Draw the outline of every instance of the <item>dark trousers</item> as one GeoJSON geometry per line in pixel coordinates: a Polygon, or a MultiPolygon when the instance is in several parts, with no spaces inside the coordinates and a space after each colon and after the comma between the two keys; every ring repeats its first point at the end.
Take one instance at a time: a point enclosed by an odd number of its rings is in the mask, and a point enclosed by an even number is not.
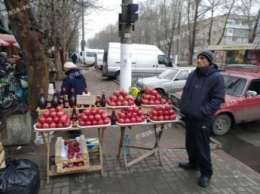
{"type": "Polygon", "coordinates": [[[211,120],[209,119],[198,120],[185,118],[186,132],[186,142],[185,142],[190,164],[199,166],[201,174],[210,177],[213,173],[212,166],[210,154],[210,134],[211,120]]]}

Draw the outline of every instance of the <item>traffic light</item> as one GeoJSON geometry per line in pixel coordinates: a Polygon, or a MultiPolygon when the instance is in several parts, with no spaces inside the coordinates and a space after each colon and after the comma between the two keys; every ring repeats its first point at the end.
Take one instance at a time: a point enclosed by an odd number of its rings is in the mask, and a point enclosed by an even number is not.
{"type": "Polygon", "coordinates": [[[138,14],[136,13],[138,10],[138,4],[128,4],[127,7],[127,22],[129,23],[133,23],[137,21],[138,19],[138,14]]]}

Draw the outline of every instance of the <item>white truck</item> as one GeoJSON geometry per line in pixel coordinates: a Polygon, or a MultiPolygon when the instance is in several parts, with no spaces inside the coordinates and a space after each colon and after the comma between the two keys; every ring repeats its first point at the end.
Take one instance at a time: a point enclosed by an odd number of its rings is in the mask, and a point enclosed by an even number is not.
{"type": "MultiPolygon", "coordinates": [[[[154,45],[136,44],[132,44],[132,83],[141,78],[146,77],[154,76],[159,74],[165,70],[173,67],[172,63],[160,49],[154,45]]],[[[114,78],[119,81],[120,79],[120,73],[121,43],[116,43],[110,42],[108,48],[107,55],[104,59],[104,66],[102,70],[102,76],[107,77],[114,78]]]]}
{"type": "Polygon", "coordinates": [[[79,54],[79,59],[84,65],[89,66],[94,66],[97,58],[97,55],[102,55],[103,57],[104,51],[103,49],[85,49],[85,51],[80,51],[79,54]]]}

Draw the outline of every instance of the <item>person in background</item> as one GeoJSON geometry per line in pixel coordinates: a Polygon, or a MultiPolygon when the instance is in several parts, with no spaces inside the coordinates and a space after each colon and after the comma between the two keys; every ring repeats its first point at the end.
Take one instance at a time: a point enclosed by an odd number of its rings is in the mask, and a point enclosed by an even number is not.
{"type": "Polygon", "coordinates": [[[56,74],[57,70],[54,62],[55,60],[51,54],[49,57],[49,83],[53,83],[54,88],[56,88],[55,82],[56,78],[56,74]]]}
{"type": "Polygon", "coordinates": [[[77,58],[77,56],[76,52],[73,52],[71,56],[72,61],[75,65],[76,64],[78,56],[77,58]]]}
{"type": "Polygon", "coordinates": [[[221,104],[224,103],[225,89],[224,80],[221,74],[219,73],[217,65],[213,63],[214,56],[211,51],[200,52],[197,58],[197,67],[195,71],[190,74],[184,87],[180,105],[180,111],[186,126],[186,148],[188,155],[188,162],[179,162],[179,167],[190,170],[200,170],[201,175],[197,184],[202,187],[206,187],[209,185],[211,177],[213,173],[210,152],[210,132],[212,124],[212,118],[216,110],[220,108],[221,104]]]}
{"type": "Polygon", "coordinates": [[[24,55],[21,53],[19,53],[16,59],[16,63],[15,67],[14,76],[18,79],[22,76],[26,76],[27,74],[27,66],[24,60],[24,55]]]}
{"type": "Polygon", "coordinates": [[[7,67],[6,69],[7,58],[6,60],[7,54],[5,52],[1,52],[0,55],[0,77],[4,77],[6,74],[6,73],[7,67]]]}
{"type": "MultiPolygon", "coordinates": [[[[62,83],[61,90],[61,95],[68,95],[69,98],[71,93],[71,88],[74,88],[75,95],[82,95],[82,92],[83,94],[85,88],[87,88],[86,80],[82,73],[82,72],[74,63],[70,62],[66,62],[64,65],[65,72],[65,76],[62,83]],[[63,88],[66,88],[66,93],[63,92],[63,88]]],[[[74,138],[80,135],[81,135],[81,130],[73,130],[75,131],[70,131],[70,138],[74,138]]]]}

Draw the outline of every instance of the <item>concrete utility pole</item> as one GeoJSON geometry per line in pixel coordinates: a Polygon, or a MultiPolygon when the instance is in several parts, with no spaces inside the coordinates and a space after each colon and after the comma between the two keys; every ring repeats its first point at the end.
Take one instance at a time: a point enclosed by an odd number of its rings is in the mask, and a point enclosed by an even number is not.
{"type": "Polygon", "coordinates": [[[83,52],[85,49],[85,45],[84,30],[84,5],[82,5],[82,35],[81,48],[83,52]]]}
{"type": "Polygon", "coordinates": [[[121,26],[121,53],[120,72],[120,87],[121,91],[123,89],[127,92],[129,92],[129,89],[131,85],[132,75],[132,36],[131,31],[132,33],[132,27],[133,23],[126,22],[127,20],[127,5],[133,3],[133,0],[122,0],[122,5],[121,26]]]}

